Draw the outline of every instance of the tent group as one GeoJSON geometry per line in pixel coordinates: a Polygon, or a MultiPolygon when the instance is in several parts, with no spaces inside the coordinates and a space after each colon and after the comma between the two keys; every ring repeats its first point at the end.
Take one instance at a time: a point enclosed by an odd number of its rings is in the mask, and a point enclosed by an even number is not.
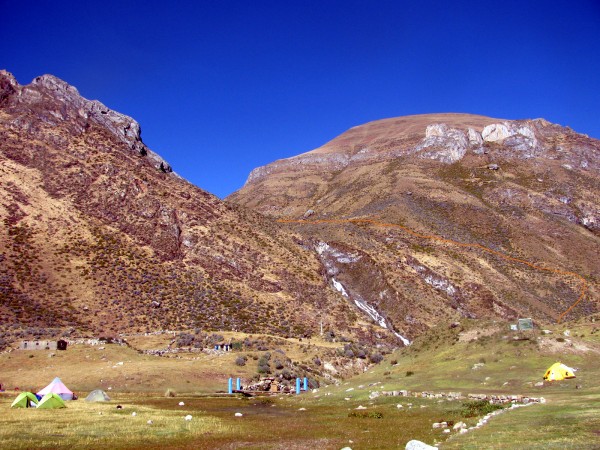
{"type": "Polygon", "coordinates": [[[549,381],[562,381],[560,380],[575,378],[574,374],[575,370],[559,362],[557,362],[548,368],[544,375],[543,379],[549,381]]]}
{"type": "MultiPolygon", "coordinates": [[[[11,405],[11,407],[22,408],[35,407],[43,409],[47,409],[62,408],[66,407],[65,400],[72,400],[77,398],[72,391],[67,388],[57,376],[51,383],[36,394],[29,392],[23,392],[18,395],[11,405]]],[[[87,396],[86,401],[95,402],[111,400],[104,391],[99,389],[93,391],[87,396]]]]}
{"type": "Polygon", "coordinates": [[[46,409],[65,408],[66,406],[64,401],[58,394],[52,393],[48,393],[39,399],[36,395],[30,392],[21,392],[10,406],[14,408],[22,408],[35,407],[39,409],[46,409]]]}
{"type": "Polygon", "coordinates": [[[11,405],[11,407],[22,407],[20,408],[35,407],[41,409],[49,409],[62,408],[66,407],[64,400],[72,400],[74,396],[73,392],[66,387],[57,376],[51,383],[36,394],[29,392],[23,392],[18,395],[11,405]]]}

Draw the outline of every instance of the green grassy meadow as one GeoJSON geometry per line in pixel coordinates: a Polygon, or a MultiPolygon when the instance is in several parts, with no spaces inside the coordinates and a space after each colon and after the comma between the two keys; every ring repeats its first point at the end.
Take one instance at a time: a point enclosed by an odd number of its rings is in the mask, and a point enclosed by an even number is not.
{"type": "Polygon", "coordinates": [[[15,392],[0,393],[0,447],[9,449],[48,448],[112,448],[309,449],[380,449],[403,448],[408,440],[415,439],[447,449],[600,448],[600,343],[594,326],[584,323],[551,328],[551,335],[536,330],[527,335],[512,335],[504,324],[465,321],[458,327],[438,327],[419,338],[410,346],[391,354],[361,375],[302,394],[249,398],[214,394],[226,388],[226,377],[239,371],[251,375],[252,369],[233,365],[234,355],[225,355],[222,360],[165,358],[142,355],[126,347],[109,346],[103,351],[81,346],[51,358],[38,351],[31,359],[26,351],[0,354],[0,379],[13,381],[16,377],[40,388],[57,375],[83,398],[95,385],[98,376],[112,375],[111,401],[107,403],[67,402],[67,408],[58,410],[10,409],[15,392]],[[465,417],[464,400],[392,396],[385,396],[380,393],[402,389],[411,391],[479,393],[544,397],[546,402],[503,412],[481,427],[461,434],[431,427],[434,422],[464,422],[471,428],[482,416],[465,417]],[[577,369],[577,378],[539,385],[546,368],[558,360],[577,369]],[[174,387],[177,397],[164,397],[164,386],[174,387]],[[188,413],[193,416],[191,421],[183,420],[188,413]],[[123,366],[115,366],[116,361],[124,361],[123,366]],[[53,367],[40,367],[40,361],[53,367]]]}

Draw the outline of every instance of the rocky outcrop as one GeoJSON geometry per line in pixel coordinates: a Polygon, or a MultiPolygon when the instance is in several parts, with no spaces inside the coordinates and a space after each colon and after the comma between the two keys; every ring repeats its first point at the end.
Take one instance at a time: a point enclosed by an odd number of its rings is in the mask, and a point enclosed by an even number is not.
{"type": "Polygon", "coordinates": [[[66,123],[77,133],[83,133],[91,121],[108,130],[120,141],[127,145],[131,150],[147,157],[157,169],[161,166],[171,173],[171,167],[163,158],[149,149],[143,142],[141,136],[141,128],[138,122],[130,117],[112,110],[97,100],[88,100],[81,96],[75,87],[52,75],[43,75],[35,78],[30,85],[20,86],[13,75],[3,69],[0,73],[0,103],[5,102],[4,107],[10,110],[24,104],[36,112],[41,119],[50,124],[66,123]]]}
{"type": "Polygon", "coordinates": [[[448,164],[453,163],[463,158],[469,145],[469,141],[463,131],[449,127],[445,124],[432,124],[427,127],[424,140],[413,150],[422,158],[432,159],[448,164]]]}

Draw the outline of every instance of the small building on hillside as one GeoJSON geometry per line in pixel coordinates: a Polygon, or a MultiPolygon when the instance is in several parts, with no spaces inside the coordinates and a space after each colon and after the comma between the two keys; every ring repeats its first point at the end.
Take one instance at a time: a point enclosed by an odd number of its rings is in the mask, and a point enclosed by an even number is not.
{"type": "Polygon", "coordinates": [[[25,341],[21,341],[19,348],[21,350],[57,350],[57,341],[43,340],[27,340],[25,341]]]}

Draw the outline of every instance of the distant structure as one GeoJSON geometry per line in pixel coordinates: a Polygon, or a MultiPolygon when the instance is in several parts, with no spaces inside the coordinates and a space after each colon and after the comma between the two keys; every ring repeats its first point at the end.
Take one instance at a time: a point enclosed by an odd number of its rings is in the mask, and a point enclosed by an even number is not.
{"type": "MultiPolygon", "coordinates": [[[[27,340],[20,343],[19,350],[57,350],[57,341],[41,340],[35,340],[31,341],[27,340]]],[[[66,344],[64,348],[66,349],[66,344]]]]}
{"type": "Polygon", "coordinates": [[[533,324],[533,320],[530,318],[519,318],[518,321],[518,327],[519,331],[522,331],[533,330],[534,326],[533,324]]]}

